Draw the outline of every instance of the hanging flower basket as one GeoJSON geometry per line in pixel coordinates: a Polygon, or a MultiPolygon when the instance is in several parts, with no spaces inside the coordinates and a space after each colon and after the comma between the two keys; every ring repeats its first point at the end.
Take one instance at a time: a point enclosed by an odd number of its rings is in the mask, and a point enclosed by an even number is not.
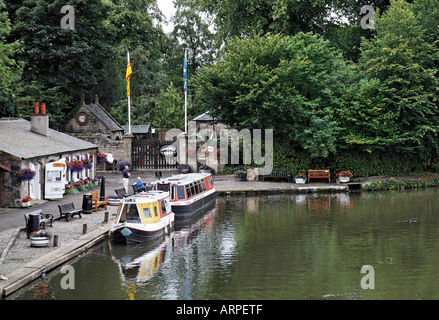
{"type": "Polygon", "coordinates": [[[31,180],[35,177],[36,172],[30,169],[30,168],[27,168],[20,170],[18,174],[17,173],[18,178],[22,181],[26,181],[31,180]]]}
{"type": "Polygon", "coordinates": [[[91,169],[93,166],[92,159],[88,158],[84,160],[83,159],[84,167],[84,168],[89,169],[91,169]]]}
{"type": "Polygon", "coordinates": [[[97,154],[97,158],[99,162],[103,163],[107,163],[108,162],[107,157],[108,156],[104,153],[101,152],[97,154]]]}
{"type": "Polygon", "coordinates": [[[67,165],[72,172],[81,172],[84,168],[84,162],[80,160],[75,160],[68,162],[67,160],[66,164],[67,162],[67,165]]]}

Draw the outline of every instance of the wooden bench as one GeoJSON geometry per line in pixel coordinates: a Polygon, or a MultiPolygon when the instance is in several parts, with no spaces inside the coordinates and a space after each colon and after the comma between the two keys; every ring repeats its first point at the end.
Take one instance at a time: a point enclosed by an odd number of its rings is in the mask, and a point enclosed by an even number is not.
{"type": "Polygon", "coordinates": [[[266,178],[283,179],[287,179],[288,182],[290,182],[291,178],[291,174],[289,169],[285,168],[273,168],[271,173],[266,175],[261,175],[262,180],[265,181],[266,178]]]}
{"type": "Polygon", "coordinates": [[[70,214],[72,218],[76,215],[78,215],[81,219],[82,217],[81,215],[82,209],[75,209],[74,205],[71,201],[70,203],[62,204],[63,205],[58,205],[60,213],[60,219],[64,217],[66,220],[67,221],[68,221],[68,217],[70,214]]]}
{"type": "Polygon", "coordinates": [[[93,191],[91,192],[92,196],[92,203],[94,207],[93,211],[97,212],[98,207],[101,206],[105,206],[105,209],[107,209],[108,201],[108,197],[99,197],[98,195],[98,191],[93,191]]]}
{"type": "Polygon", "coordinates": [[[312,182],[311,181],[311,179],[328,179],[328,182],[330,182],[330,170],[308,170],[308,183],[312,182]]]}
{"type": "Polygon", "coordinates": [[[39,218],[39,224],[40,228],[45,229],[45,224],[46,222],[50,222],[50,226],[53,227],[53,218],[54,218],[52,214],[43,214],[42,210],[36,210],[38,211],[31,212],[27,214],[24,215],[26,224],[26,230],[28,229],[29,215],[32,214],[37,214],[39,218]]]}

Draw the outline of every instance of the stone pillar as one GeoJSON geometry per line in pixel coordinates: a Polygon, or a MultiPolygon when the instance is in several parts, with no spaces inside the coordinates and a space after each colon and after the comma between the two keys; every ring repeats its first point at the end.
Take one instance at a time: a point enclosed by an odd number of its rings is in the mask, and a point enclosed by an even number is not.
{"type": "Polygon", "coordinates": [[[177,140],[177,151],[178,149],[177,160],[178,164],[187,164],[187,135],[188,134],[182,133],[178,135],[177,140]]]}
{"type": "Polygon", "coordinates": [[[123,161],[127,162],[132,163],[132,140],[134,139],[134,135],[130,133],[126,133],[123,137],[123,161]]]}

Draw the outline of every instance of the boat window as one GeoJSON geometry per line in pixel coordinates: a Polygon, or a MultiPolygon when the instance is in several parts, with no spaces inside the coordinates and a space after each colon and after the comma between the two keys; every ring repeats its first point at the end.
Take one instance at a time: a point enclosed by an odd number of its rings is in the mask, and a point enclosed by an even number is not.
{"type": "Polygon", "coordinates": [[[139,213],[138,215],[137,206],[134,204],[128,204],[127,207],[126,214],[126,218],[127,222],[140,222],[139,213]]]}
{"type": "Polygon", "coordinates": [[[206,190],[205,185],[205,181],[203,180],[200,181],[200,186],[201,192],[204,192],[206,190]]]}
{"type": "Polygon", "coordinates": [[[208,178],[209,186],[209,188],[212,188],[213,186],[212,178],[210,175],[208,178]]]}
{"type": "Polygon", "coordinates": [[[194,183],[191,183],[190,185],[192,193],[193,196],[197,195],[196,194],[194,183]]]}
{"type": "Polygon", "coordinates": [[[170,189],[170,185],[168,184],[158,184],[158,189],[156,190],[160,190],[164,191],[169,192],[170,189]]]}
{"type": "Polygon", "coordinates": [[[175,188],[173,185],[171,188],[171,199],[174,200],[175,200],[175,188]]]}
{"type": "Polygon", "coordinates": [[[192,193],[191,190],[190,185],[186,185],[186,189],[188,198],[191,198],[192,197],[192,193]]]}
{"type": "Polygon", "coordinates": [[[177,199],[180,200],[184,200],[185,198],[185,190],[184,186],[177,186],[177,199]]]}
{"type": "Polygon", "coordinates": [[[154,213],[156,217],[158,216],[157,207],[158,206],[154,206],[154,213]]]}
{"type": "Polygon", "coordinates": [[[143,213],[145,218],[151,218],[151,213],[149,208],[148,207],[144,207],[143,209],[143,213]]]}
{"type": "Polygon", "coordinates": [[[161,203],[161,207],[162,211],[161,213],[162,215],[166,214],[166,205],[164,200],[162,200],[161,203]]]}

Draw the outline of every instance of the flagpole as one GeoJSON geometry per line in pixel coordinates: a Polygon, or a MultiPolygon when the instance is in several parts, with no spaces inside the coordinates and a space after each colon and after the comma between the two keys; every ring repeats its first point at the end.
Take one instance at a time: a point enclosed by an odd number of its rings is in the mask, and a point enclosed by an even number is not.
{"type": "Polygon", "coordinates": [[[184,68],[184,72],[185,80],[184,78],[185,84],[184,83],[185,87],[184,94],[185,92],[185,134],[189,133],[188,132],[187,125],[187,48],[185,48],[184,68]]]}
{"type": "MultiPolygon", "coordinates": [[[[131,120],[130,103],[130,92],[128,95],[128,133],[132,134],[131,133],[131,120]]],[[[129,52],[127,54],[128,64],[130,63],[130,59],[129,52]]],[[[128,87],[130,85],[129,82],[127,83],[128,87]]]]}

